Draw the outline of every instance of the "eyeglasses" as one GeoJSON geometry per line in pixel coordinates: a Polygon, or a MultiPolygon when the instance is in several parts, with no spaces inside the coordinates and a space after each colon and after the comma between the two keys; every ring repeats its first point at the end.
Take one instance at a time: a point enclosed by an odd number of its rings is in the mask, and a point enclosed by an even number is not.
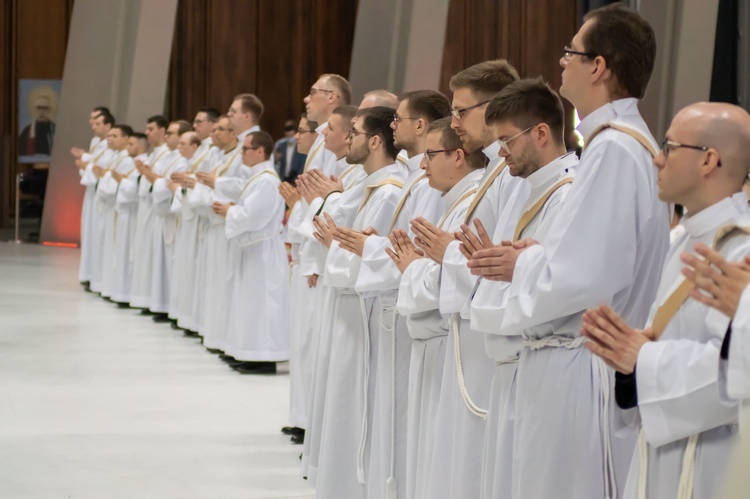
{"type": "Polygon", "coordinates": [[[417,120],[421,118],[417,117],[400,117],[399,115],[395,114],[393,116],[393,122],[396,123],[406,120],[417,120]]]}
{"type": "Polygon", "coordinates": [[[316,133],[316,131],[314,130],[306,130],[301,128],[297,128],[296,132],[300,134],[311,133],[316,133]]]}
{"type": "Polygon", "coordinates": [[[242,146],[241,149],[243,154],[248,150],[256,150],[260,148],[260,146],[256,147],[254,147],[242,146]]]}
{"type": "Polygon", "coordinates": [[[175,132],[174,132],[167,131],[165,134],[165,136],[177,135],[176,134],[175,132]]]}
{"type": "Polygon", "coordinates": [[[507,154],[511,154],[509,146],[510,142],[511,142],[526,133],[530,131],[535,127],[539,125],[539,123],[537,123],[520,132],[509,138],[504,140],[500,139],[498,140],[501,150],[504,150],[507,154]]]}
{"type": "Polygon", "coordinates": [[[458,148],[453,148],[455,149],[432,150],[426,150],[424,154],[424,157],[427,163],[430,163],[438,153],[449,153],[458,150],[458,148]]]}
{"type": "Polygon", "coordinates": [[[207,121],[208,120],[205,120],[195,119],[193,122],[194,125],[199,125],[207,121]]]}
{"type": "Polygon", "coordinates": [[[232,129],[228,128],[226,128],[219,126],[217,127],[216,127],[215,131],[222,132],[232,131],[232,129]]]}
{"type": "Polygon", "coordinates": [[[465,114],[469,111],[484,105],[490,102],[489,99],[481,102],[474,105],[459,109],[455,108],[451,111],[453,117],[458,120],[462,120],[465,114]]]}
{"type": "Polygon", "coordinates": [[[593,58],[598,56],[598,54],[591,52],[583,52],[574,50],[566,45],[563,50],[563,59],[567,62],[571,60],[574,55],[579,55],[584,57],[593,58]]]}
{"type": "Polygon", "coordinates": [[[336,92],[332,90],[320,89],[313,87],[311,87],[309,92],[309,96],[311,97],[315,95],[316,93],[321,92],[330,93],[334,93],[336,92]]]}
{"type": "Polygon", "coordinates": [[[359,135],[371,136],[375,136],[378,134],[368,133],[363,131],[359,131],[353,128],[352,129],[347,135],[347,139],[348,138],[353,140],[353,138],[359,135]]]}
{"type": "MultiPolygon", "coordinates": [[[[661,151],[665,157],[669,157],[669,153],[671,149],[681,148],[685,148],[697,150],[704,152],[708,152],[709,147],[705,146],[701,146],[684,144],[674,141],[665,138],[662,142],[661,147],[661,151]]],[[[717,166],[721,166],[721,161],[718,161],[717,166]]]]}
{"type": "Polygon", "coordinates": [[[36,106],[35,109],[39,111],[50,111],[51,109],[51,107],[49,106],[36,106]]]}

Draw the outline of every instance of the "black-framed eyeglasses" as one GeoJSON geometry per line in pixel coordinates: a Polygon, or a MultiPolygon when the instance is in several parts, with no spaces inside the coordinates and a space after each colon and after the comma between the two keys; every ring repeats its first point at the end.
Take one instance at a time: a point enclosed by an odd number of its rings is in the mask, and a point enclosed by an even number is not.
{"type": "Polygon", "coordinates": [[[432,150],[425,150],[424,157],[427,163],[430,163],[438,153],[444,153],[446,154],[460,149],[458,148],[452,148],[454,149],[432,150]]]}
{"type": "Polygon", "coordinates": [[[217,126],[215,130],[221,132],[231,131],[232,129],[229,128],[225,128],[221,126],[217,126]]]}
{"type": "Polygon", "coordinates": [[[393,116],[393,122],[396,123],[406,120],[417,120],[421,118],[417,117],[400,117],[399,115],[395,114],[393,116]]]}
{"type": "MultiPolygon", "coordinates": [[[[685,144],[670,140],[665,138],[661,144],[661,151],[665,157],[669,157],[669,153],[671,149],[682,148],[686,148],[706,152],[710,149],[706,146],[701,146],[685,144]]],[[[721,162],[719,161],[717,166],[721,166],[721,162]]]]}
{"type": "Polygon", "coordinates": [[[297,128],[296,130],[298,134],[313,133],[318,133],[314,130],[306,130],[301,128],[297,128]]]}
{"type": "Polygon", "coordinates": [[[311,97],[315,95],[316,93],[320,92],[331,93],[335,93],[335,91],[333,90],[320,89],[313,87],[311,87],[309,92],[309,96],[311,97]]]}
{"type": "Polygon", "coordinates": [[[510,143],[519,137],[526,133],[530,131],[540,123],[532,125],[524,130],[507,139],[497,139],[501,150],[506,152],[507,154],[511,154],[510,148],[510,143]]]}
{"type": "Polygon", "coordinates": [[[243,154],[248,150],[256,150],[260,148],[260,146],[256,147],[248,146],[242,146],[242,148],[241,149],[243,154]]]}
{"type": "Polygon", "coordinates": [[[462,120],[467,112],[471,110],[479,107],[489,103],[491,100],[486,100],[481,102],[474,105],[463,108],[457,109],[459,108],[454,108],[451,112],[453,117],[458,120],[462,120]]]}
{"type": "Polygon", "coordinates": [[[594,58],[598,56],[598,54],[591,52],[585,52],[573,50],[571,47],[565,46],[563,49],[563,59],[567,62],[571,60],[574,55],[577,55],[590,58],[594,58]]]}
{"type": "Polygon", "coordinates": [[[376,136],[379,134],[368,133],[363,131],[359,131],[353,128],[352,129],[347,135],[348,138],[353,140],[356,136],[362,135],[369,136],[376,136]]]}

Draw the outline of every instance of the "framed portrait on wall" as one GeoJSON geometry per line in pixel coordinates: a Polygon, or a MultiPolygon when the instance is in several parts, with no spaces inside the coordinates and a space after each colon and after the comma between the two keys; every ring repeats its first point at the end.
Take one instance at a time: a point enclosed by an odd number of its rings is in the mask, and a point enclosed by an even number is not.
{"type": "Polygon", "coordinates": [[[40,163],[49,162],[54,138],[56,114],[58,105],[61,86],[61,80],[20,79],[18,89],[19,100],[18,111],[18,127],[19,131],[18,140],[18,149],[19,163],[40,163]]]}

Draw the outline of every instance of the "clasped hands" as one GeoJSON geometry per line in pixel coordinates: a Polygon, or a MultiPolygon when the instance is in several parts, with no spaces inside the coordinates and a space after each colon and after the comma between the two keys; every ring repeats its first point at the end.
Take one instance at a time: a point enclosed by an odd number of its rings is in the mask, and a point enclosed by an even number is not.
{"type": "Polygon", "coordinates": [[[494,244],[480,220],[476,219],[474,223],[476,230],[476,235],[467,224],[462,224],[459,231],[455,233],[455,237],[461,242],[459,249],[468,260],[467,264],[473,274],[491,281],[503,281],[508,282],[512,280],[516,262],[521,252],[539,242],[532,239],[525,239],[514,242],[504,241],[498,244],[494,244]]]}
{"type": "Polygon", "coordinates": [[[323,198],[327,197],[331,192],[343,192],[343,186],[341,181],[333,175],[328,176],[316,168],[298,176],[296,182],[297,188],[302,197],[309,203],[318,197],[323,198]]]}

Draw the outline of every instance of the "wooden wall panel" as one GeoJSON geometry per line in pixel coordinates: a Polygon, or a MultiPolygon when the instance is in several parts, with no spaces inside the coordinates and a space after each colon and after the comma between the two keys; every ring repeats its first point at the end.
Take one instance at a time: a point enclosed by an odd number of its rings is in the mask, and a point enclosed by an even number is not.
{"type": "Polygon", "coordinates": [[[15,177],[20,168],[16,163],[18,126],[17,120],[18,79],[62,79],[73,0],[3,0],[0,4],[0,146],[3,150],[0,154],[0,227],[7,226],[15,206],[15,177]]]}
{"type": "Polygon", "coordinates": [[[180,0],[170,75],[168,115],[172,118],[192,118],[198,108],[204,105],[212,105],[225,113],[233,96],[241,92],[256,92],[267,108],[260,126],[276,137],[282,135],[283,123],[287,118],[295,118],[305,109],[302,101],[318,74],[328,71],[348,76],[357,2],[350,0],[224,0],[220,2],[209,0],[180,0]]]}
{"type": "MultiPolygon", "coordinates": [[[[578,27],[578,13],[577,2],[563,0],[450,0],[449,15],[441,76],[441,90],[450,95],[448,84],[451,76],[462,69],[488,59],[505,58],[518,70],[521,77],[543,77],[557,91],[561,83],[561,70],[559,62],[563,47],[570,42],[578,27]]],[[[572,109],[566,104],[568,124],[572,125],[572,109]]]]}

